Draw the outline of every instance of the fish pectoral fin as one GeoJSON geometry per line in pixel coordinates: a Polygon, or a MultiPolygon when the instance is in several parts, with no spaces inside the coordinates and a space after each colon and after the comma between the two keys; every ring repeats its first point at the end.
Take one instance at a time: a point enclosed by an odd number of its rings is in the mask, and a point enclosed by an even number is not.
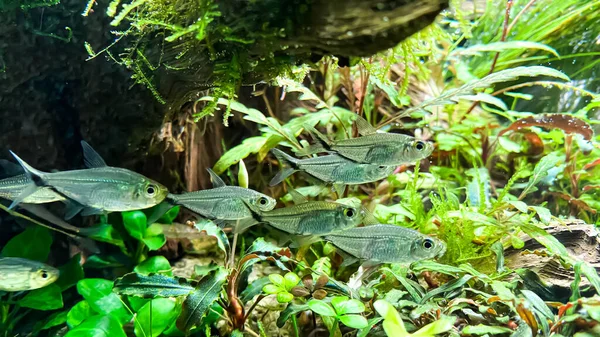
{"type": "Polygon", "coordinates": [[[91,207],[84,207],[81,212],[81,215],[84,216],[99,215],[107,213],[104,210],[91,207]]]}
{"type": "Polygon", "coordinates": [[[292,243],[290,244],[290,248],[297,248],[305,246],[308,246],[312,244],[323,240],[320,236],[314,235],[303,236],[297,235],[293,235],[291,238],[292,243]]]}
{"type": "Polygon", "coordinates": [[[64,218],[65,220],[69,220],[71,219],[81,211],[84,209],[84,206],[72,200],[66,200],[64,201],[65,205],[65,211],[64,218]]]}
{"type": "Polygon", "coordinates": [[[174,207],[174,203],[173,205],[169,200],[165,199],[164,201],[157,205],[152,208],[152,213],[148,216],[147,221],[148,224],[152,224],[159,220],[164,214],[174,207]]]}
{"type": "Polygon", "coordinates": [[[243,218],[245,219],[240,219],[236,221],[233,225],[233,232],[237,234],[243,233],[251,227],[259,223],[260,222],[253,218],[243,218]]]}
{"type": "Polygon", "coordinates": [[[359,259],[353,256],[338,248],[337,250],[338,254],[339,254],[343,257],[343,261],[340,267],[344,267],[349,266],[359,261],[359,259]]]}
{"type": "Polygon", "coordinates": [[[104,167],[108,166],[104,160],[87,142],[82,140],[80,143],[82,147],[83,151],[84,163],[87,168],[93,168],[104,167]]]}
{"type": "Polygon", "coordinates": [[[225,183],[212,169],[208,168],[207,168],[207,172],[208,171],[214,188],[223,187],[227,186],[226,185],[225,183]]]}
{"type": "Polygon", "coordinates": [[[294,204],[299,205],[297,204],[302,204],[308,202],[308,199],[302,194],[296,190],[292,188],[290,188],[289,191],[289,193],[291,197],[294,204]]]}
{"type": "Polygon", "coordinates": [[[343,198],[344,192],[345,194],[346,185],[344,184],[333,184],[334,190],[335,190],[338,197],[339,198],[343,198]]]}
{"type": "Polygon", "coordinates": [[[10,210],[14,209],[17,205],[21,203],[24,199],[36,192],[40,187],[35,184],[33,182],[27,186],[16,198],[14,198],[12,202],[8,208],[10,210]]]}
{"type": "Polygon", "coordinates": [[[377,129],[372,126],[367,120],[362,117],[358,115],[356,115],[356,117],[355,124],[360,135],[364,136],[373,134],[377,133],[377,129]]]}

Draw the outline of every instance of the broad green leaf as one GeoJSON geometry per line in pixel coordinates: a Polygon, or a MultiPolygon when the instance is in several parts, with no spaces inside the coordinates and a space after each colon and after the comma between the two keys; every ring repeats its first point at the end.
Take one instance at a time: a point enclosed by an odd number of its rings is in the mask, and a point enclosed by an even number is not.
{"type": "Polygon", "coordinates": [[[273,284],[281,288],[285,289],[284,281],[285,283],[285,281],[283,276],[279,274],[271,274],[268,276],[272,284],[273,284]]]}
{"type": "Polygon", "coordinates": [[[595,287],[596,291],[600,293],[600,277],[598,273],[594,267],[587,262],[583,261],[581,267],[581,271],[583,275],[585,275],[589,282],[595,287]]]}
{"type": "Polygon", "coordinates": [[[131,319],[131,315],[117,295],[113,291],[113,282],[108,280],[91,278],[80,280],[77,284],[77,289],[79,293],[88,303],[91,308],[95,311],[102,314],[111,315],[118,319],[121,323],[125,323],[131,319]]]}
{"type": "Polygon", "coordinates": [[[498,326],[491,326],[480,324],[478,325],[469,325],[465,327],[462,332],[468,335],[476,335],[497,334],[503,334],[510,333],[513,331],[509,328],[498,326]]]}
{"type": "Polygon", "coordinates": [[[336,311],[338,315],[353,314],[357,314],[362,313],[365,311],[365,307],[363,303],[360,301],[355,299],[350,299],[340,304],[342,305],[335,306],[336,311]]]}
{"type": "Polygon", "coordinates": [[[294,298],[293,294],[286,292],[288,291],[283,291],[278,293],[277,293],[276,297],[278,302],[281,303],[287,303],[291,302],[294,298]]]}
{"type": "Polygon", "coordinates": [[[215,225],[212,221],[206,219],[202,219],[193,224],[198,231],[207,233],[205,234],[216,238],[218,247],[225,253],[225,261],[229,253],[230,249],[229,241],[226,234],[224,233],[222,229],[215,225]]]}
{"type": "Polygon", "coordinates": [[[68,331],[65,337],[127,337],[119,321],[110,315],[97,315],[88,318],[79,325],[68,331]]]}
{"type": "Polygon", "coordinates": [[[384,318],[383,327],[388,337],[408,337],[409,335],[406,330],[403,322],[399,314],[392,304],[384,300],[377,300],[373,305],[378,314],[384,318]]]}
{"type": "Polygon", "coordinates": [[[548,225],[550,222],[552,218],[551,212],[548,208],[540,206],[529,206],[529,208],[533,209],[537,214],[540,219],[540,221],[546,225],[548,225]]]}
{"type": "Polygon", "coordinates": [[[491,284],[492,289],[496,292],[496,294],[501,300],[510,301],[514,299],[515,299],[515,295],[508,289],[504,283],[505,282],[497,281],[492,281],[491,284]]]}
{"type": "Polygon", "coordinates": [[[121,267],[128,263],[128,261],[121,261],[117,256],[113,255],[91,255],[86,261],[84,265],[86,269],[90,268],[94,268],[98,269],[107,268],[121,267]]]}
{"type": "Polygon", "coordinates": [[[161,216],[157,222],[164,224],[172,224],[173,220],[176,218],[179,213],[180,209],[180,206],[174,206],[161,216]]]}
{"type": "Polygon", "coordinates": [[[50,247],[52,243],[52,238],[48,229],[40,226],[32,226],[27,228],[21,233],[9,240],[2,250],[0,255],[4,257],[17,257],[24,258],[41,262],[46,262],[50,251],[50,247]]]}
{"type": "Polygon", "coordinates": [[[115,280],[114,292],[124,295],[148,298],[161,297],[172,297],[185,296],[194,291],[194,287],[183,278],[176,278],[158,274],[146,275],[135,273],[129,273],[115,280]]]}
{"type": "Polygon", "coordinates": [[[543,229],[536,226],[532,224],[526,223],[521,224],[521,229],[529,236],[537,241],[541,244],[545,246],[551,253],[565,258],[570,259],[570,255],[562,243],[553,236],[548,233],[543,229]]]}
{"type": "Polygon", "coordinates": [[[269,277],[261,277],[248,285],[239,295],[240,300],[244,303],[246,303],[254,298],[254,297],[262,292],[264,286],[270,283],[269,277]]]}
{"type": "Polygon", "coordinates": [[[232,148],[222,155],[213,168],[213,171],[218,174],[221,174],[231,166],[237,164],[241,160],[246,158],[251,154],[259,152],[261,148],[266,142],[267,138],[262,136],[254,137],[247,138],[239,145],[232,148]]]}
{"type": "Polygon", "coordinates": [[[147,259],[138,265],[134,268],[134,272],[141,274],[160,273],[168,276],[172,276],[171,266],[168,260],[163,256],[154,256],[147,259]]]}
{"type": "Polygon", "coordinates": [[[141,240],[144,238],[147,227],[147,218],[145,214],[141,211],[129,211],[121,213],[122,215],[124,227],[131,236],[136,239],[141,240]]]}
{"type": "Polygon", "coordinates": [[[69,311],[67,315],[67,325],[72,328],[78,325],[87,318],[95,314],[96,314],[90,306],[87,301],[84,300],[79,302],[75,305],[69,311]]]}
{"type": "Polygon", "coordinates": [[[142,240],[149,250],[157,250],[161,248],[166,242],[166,237],[162,233],[162,227],[160,224],[156,223],[149,226],[145,231],[144,236],[142,240]]]}
{"type": "Polygon", "coordinates": [[[145,304],[137,313],[136,317],[137,321],[135,325],[134,332],[137,337],[157,337],[176,320],[180,312],[180,307],[174,299],[159,298],[158,299],[154,299],[145,304]]]}
{"type": "Polygon", "coordinates": [[[194,268],[193,279],[199,279],[220,268],[220,266],[216,263],[212,262],[208,265],[195,265],[194,268]]]}
{"type": "Polygon", "coordinates": [[[56,312],[50,315],[46,320],[46,321],[42,327],[41,330],[45,330],[59,325],[63,325],[67,320],[68,311],[62,311],[60,312],[56,312]]]}
{"type": "Polygon", "coordinates": [[[290,318],[290,317],[299,313],[305,311],[309,310],[309,306],[306,304],[299,304],[291,303],[281,312],[277,321],[277,327],[282,328],[285,324],[290,318]]]}
{"type": "Polygon", "coordinates": [[[308,303],[309,308],[314,312],[322,316],[330,316],[335,317],[336,313],[333,307],[329,304],[323,301],[324,300],[311,299],[308,303]]]}
{"type": "Polygon", "coordinates": [[[77,284],[78,281],[84,278],[84,272],[82,267],[80,264],[81,258],[80,254],[76,254],[63,266],[59,267],[60,273],[59,277],[55,284],[59,286],[62,291],[66,290],[77,284]]]}
{"type": "Polygon", "coordinates": [[[117,230],[115,230],[113,226],[109,224],[99,224],[92,227],[86,228],[81,229],[82,233],[86,236],[97,241],[104,242],[118,246],[125,249],[125,245],[123,239],[117,230]]]}
{"type": "Polygon", "coordinates": [[[63,301],[61,289],[57,284],[52,284],[43,288],[37,289],[30,291],[20,300],[18,302],[21,307],[24,307],[39,310],[45,310],[43,311],[59,309],[63,307],[63,301]]]}
{"type": "Polygon", "coordinates": [[[147,303],[152,299],[150,298],[146,298],[131,296],[127,296],[128,303],[130,308],[132,311],[137,312],[147,303]]]}
{"type": "Polygon", "coordinates": [[[182,331],[187,333],[193,328],[200,325],[204,316],[206,315],[208,310],[217,299],[228,276],[228,272],[226,269],[222,268],[210,274],[199,281],[194,292],[187,296],[183,304],[182,312],[177,321],[177,327],[182,331]]]}
{"type": "Polygon", "coordinates": [[[426,337],[435,336],[446,332],[452,330],[456,321],[456,317],[442,316],[441,318],[423,327],[417,331],[411,334],[411,337],[426,337]]]}
{"type": "Polygon", "coordinates": [[[285,290],[276,285],[269,283],[270,284],[266,284],[262,289],[262,291],[266,294],[276,294],[285,290]]]}
{"type": "Polygon", "coordinates": [[[300,278],[295,273],[291,272],[288,272],[284,277],[284,285],[286,290],[289,291],[300,283],[300,278]]]}
{"type": "Polygon", "coordinates": [[[370,332],[374,326],[380,323],[383,319],[383,317],[376,317],[368,320],[368,325],[358,331],[357,337],[367,337],[370,332]]]}
{"type": "Polygon", "coordinates": [[[344,315],[338,318],[345,325],[352,328],[356,329],[360,329],[364,328],[368,326],[368,322],[366,318],[360,315],[351,314],[347,315],[344,315]]]}

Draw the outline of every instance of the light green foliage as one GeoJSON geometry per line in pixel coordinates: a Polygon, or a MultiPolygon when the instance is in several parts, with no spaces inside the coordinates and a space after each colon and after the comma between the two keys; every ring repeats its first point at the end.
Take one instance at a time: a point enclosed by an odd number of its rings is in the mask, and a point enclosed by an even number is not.
{"type": "Polygon", "coordinates": [[[337,329],[337,323],[338,321],[349,327],[357,329],[365,328],[368,324],[367,320],[360,314],[365,311],[365,307],[363,303],[355,299],[350,299],[344,296],[337,296],[331,298],[330,304],[323,300],[311,299],[308,303],[308,307],[313,311],[323,317],[333,317],[335,322],[329,330],[333,330],[337,329]]]}
{"type": "Polygon", "coordinates": [[[264,286],[263,288],[263,292],[270,295],[273,294],[277,296],[277,301],[280,303],[286,303],[290,302],[294,299],[294,295],[291,292],[293,288],[297,286],[301,279],[294,273],[290,272],[282,276],[278,274],[273,274],[269,275],[269,279],[271,283],[264,286]]]}

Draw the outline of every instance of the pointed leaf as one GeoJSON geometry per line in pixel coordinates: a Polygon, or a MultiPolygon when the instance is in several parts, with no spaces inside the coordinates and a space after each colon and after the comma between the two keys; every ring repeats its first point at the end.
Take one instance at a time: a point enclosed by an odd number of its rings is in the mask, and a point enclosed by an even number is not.
{"type": "Polygon", "coordinates": [[[137,322],[135,325],[134,332],[137,337],[158,337],[168,327],[175,322],[180,312],[180,307],[174,299],[158,298],[150,301],[139,309],[136,316],[137,322]]]}
{"type": "Polygon", "coordinates": [[[21,307],[24,307],[39,310],[53,310],[58,309],[63,307],[63,300],[61,292],[61,288],[57,284],[52,284],[43,288],[37,289],[30,291],[20,300],[18,302],[21,307]]]}
{"type": "Polygon", "coordinates": [[[222,268],[210,274],[199,281],[194,292],[187,296],[183,304],[182,312],[177,322],[177,327],[184,332],[187,333],[193,328],[200,325],[204,316],[206,315],[213,302],[217,300],[228,275],[228,271],[222,268]]]}
{"type": "Polygon", "coordinates": [[[215,237],[217,240],[217,244],[220,249],[225,253],[225,260],[227,260],[227,256],[230,250],[229,242],[226,234],[217,226],[211,221],[206,219],[202,219],[194,224],[195,228],[199,230],[198,231],[206,233],[206,235],[215,237]]]}
{"type": "Polygon", "coordinates": [[[195,290],[194,286],[189,283],[186,279],[180,278],[176,278],[158,274],[145,275],[136,273],[131,273],[123,276],[123,277],[116,279],[115,284],[114,291],[119,294],[146,298],[163,297],[171,297],[186,296],[195,290]]]}
{"type": "Polygon", "coordinates": [[[84,300],[79,302],[75,305],[69,311],[67,315],[67,325],[72,328],[78,325],[87,318],[95,314],[87,301],[84,300]]]}
{"type": "Polygon", "coordinates": [[[299,313],[300,312],[309,310],[309,306],[306,304],[297,304],[291,303],[281,312],[277,321],[277,327],[282,328],[285,324],[290,318],[290,317],[299,313]]]}
{"type": "Polygon", "coordinates": [[[93,279],[81,279],[77,284],[77,289],[80,295],[82,295],[92,309],[98,313],[114,316],[116,318],[122,323],[128,322],[132,317],[128,310],[125,307],[121,300],[113,291],[113,282],[108,280],[91,278],[93,279]]]}
{"type": "Polygon", "coordinates": [[[141,211],[130,211],[121,213],[122,215],[124,227],[131,236],[136,239],[141,240],[143,239],[147,226],[147,218],[145,214],[141,211]]]}

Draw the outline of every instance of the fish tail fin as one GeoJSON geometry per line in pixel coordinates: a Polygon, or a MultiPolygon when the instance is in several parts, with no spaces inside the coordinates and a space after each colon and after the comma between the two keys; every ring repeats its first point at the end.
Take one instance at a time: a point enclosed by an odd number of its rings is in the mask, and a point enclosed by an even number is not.
{"type": "Polygon", "coordinates": [[[271,150],[272,152],[279,161],[282,167],[282,168],[273,178],[268,185],[273,186],[278,184],[298,170],[298,159],[294,158],[291,156],[280,150],[275,148],[271,150]]]}
{"type": "Polygon", "coordinates": [[[32,183],[27,186],[12,202],[8,209],[13,209],[27,197],[36,192],[40,187],[44,185],[43,178],[44,172],[38,170],[32,167],[16,155],[14,152],[10,151],[10,152],[15,158],[24,170],[27,177],[32,180],[32,183]]]}

